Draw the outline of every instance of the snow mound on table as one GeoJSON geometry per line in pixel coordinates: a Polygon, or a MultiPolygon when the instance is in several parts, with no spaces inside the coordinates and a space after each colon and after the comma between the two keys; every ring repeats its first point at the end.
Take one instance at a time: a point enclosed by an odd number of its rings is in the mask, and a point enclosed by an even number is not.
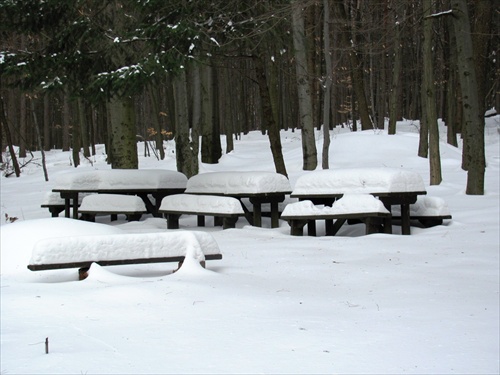
{"type": "Polygon", "coordinates": [[[161,202],[160,211],[167,211],[200,212],[226,213],[244,214],[244,212],[241,204],[237,199],[228,197],[201,195],[187,194],[176,194],[165,197],[161,202]]]}
{"type": "Polygon", "coordinates": [[[371,195],[366,194],[345,194],[342,198],[334,202],[331,207],[320,205],[315,205],[309,200],[288,204],[285,208],[282,214],[283,217],[292,216],[304,216],[327,215],[336,215],[362,213],[371,213],[375,212],[382,213],[389,213],[381,201],[371,195]]]}
{"type": "Polygon", "coordinates": [[[4,225],[0,227],[1,252],[1,268],[2,274],[15,272],[20,269],[25,270],[31,255],[32,250],[36,242],[47,238],[68,237],[86,235],[109,235],[124,234],[125,232],[118,228],[108,225],[77,220],[66,218],[46,218],[22,221],[17,221],[8,225],[4,225]]]}
{"type": "Polygon", "coordinates": [[[348,193],[352,194],[371,193],[402,192],[425,191],[425,186],[421,176],[417,173],[410,171],[393,168],[355,168],[351,169],[338,169],[314,171],[305,174],[298,178],[293,191],[292,195],[347,194],[348,193]]]}
{"type": "Polygon", "coordinates": [[[178,188],[183,189],[186,187],[187,177],[182,173],[175,171],[154,169],[144,170],[127,169],[123,170],[114,169],[110,170],[98,170],[66,173],[58,177],[55,186],[56,189],[77,189],[81,190],[90,189],[88,190],[111,189],[118,188],[122,190],[127,189],[132,189],[169,188],[178,188]]]}
{"type": "Polygon", "coordinates": [[[221,194],[251,194],[283,192],[288,192],[292,191],[289,181],[285,176],[278,173],[270,172],[247,171],[243,172],[215,172],[199,174],[192,177],[188,180],[186,188],[186,193],[221,194]]]}

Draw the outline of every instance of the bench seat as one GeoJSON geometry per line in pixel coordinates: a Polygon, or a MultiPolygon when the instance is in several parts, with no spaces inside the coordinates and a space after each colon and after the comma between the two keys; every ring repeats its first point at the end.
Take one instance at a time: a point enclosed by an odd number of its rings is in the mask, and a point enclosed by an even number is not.
{"type": "MultiPolygon", "coordinates": [[[[439,197],[427,196],[419,196],[414,204],[410,204],[410,220],[416,220],[425,227],[430,227],[443,224],[443,221],[447,219],[453,219],[445,200],[439,197]]],[[[397,220],[401,219],[401,214],[398,205],[391,208],[392,211],[393,219],[397,220]]]]}
{"type": "Polygon", "coordinates": [[[38,241],[34,246],[28,268],[32,271],[37,271],[70,268],[79,268],[80,279],[85,278],[90,267],[93,263],[105,266],[151,263],[176,262],[182,263],[188,258],[200,262],[204,267],[206,260],[223,259],[215,239],[208,233],[188,231],[177,231],[165,233],[155,233],[96,235],[49,238],[38,241]]]}
{"type": "Polygon", "coordinates": [[[179,229],[179,217],[184,214],[189,215],[198,215],[198,226],[205,226],[205,216],[214,216],[214,225],[220,225],[222,220],[223,229],[234,228],[238,218],[245,215],[245,213],[239,200],[232,197],[205,195],[184,194],[176,194],[165,197],[162,201],[159,212],[165,215],[168,229],[179,229]]]}
{"type": "Polygon", "coordinates": [[[316,206],[310,201],[306,200],[290,204],[284,209],[281,219],[286,220],[289,224],[291,228],[291,235],[299,236],[303,235],[303,227],[308,223],[308,235],[312,236],[316,236],[315,220],[326,220],[326,235],[336,235],[339,230],[346,221],[360,221],[364,223],[366,227],[365,233],[367,234],[383,232],[388,234],[392,233],[391,214],[383,205],[381,201],[370,195],[366,194],[345,195],[330,207],[316,206]]]}
{"type": "Polygon", "coordinates": [[[143,200],[140,197],[132,195],[110,194],[94,194],[83,197],[79,210],[82,215],[83,220],[94,222],[96,215],[111,215],[111,221],[116,220],[118,214],[122,214],[126,215],[128,221],[138,221],[147,210],[143,200]]]}
{"type": "MultiPolygon", "coordinates": [[[[51,192],[47,192],[41,204],[41,208],[48,208],[49,212],[50,212],[52,217],[58,217],[60,213],[65,210],[65,201],[61,198],[59,193],[51,192]]],[[[78,206],[80,206],[84,196],[89,194],[84,194],[79,196],[78,206]]]]}

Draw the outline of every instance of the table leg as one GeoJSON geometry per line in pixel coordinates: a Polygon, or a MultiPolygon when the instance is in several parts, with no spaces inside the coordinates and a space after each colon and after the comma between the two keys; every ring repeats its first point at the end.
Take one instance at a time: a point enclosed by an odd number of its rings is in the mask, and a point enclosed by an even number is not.
{"type": "Polygon", "coordinates": [[[261,203],[259,202],[254,202],[253,205],[253,219],[254,223],[253,225],[258,227],[262,227],[262,220],[261,207],[261,203]]]}
{"type": "Polygon", "coordinates": [[[279,211],[278,202],[274,201],[270,203],[271,215],[271,226],[272,228],[276,228],[279,227],[279,211]]]}
{"type": "Polygon", "coordinates": [[[73,217],[74,219],[78,219],[78,211],[79,197],[78,199],[79,193],[77,192],[76,191],[73,195],[72,200],[73,198],[73,217]]]}
{"type": "Polygon", "coordinates": [[[410,223],[410,205],[408,204],[401,204],[401,226],[402,234],[405,235],[409,235],[411,234],[410,223]]]}

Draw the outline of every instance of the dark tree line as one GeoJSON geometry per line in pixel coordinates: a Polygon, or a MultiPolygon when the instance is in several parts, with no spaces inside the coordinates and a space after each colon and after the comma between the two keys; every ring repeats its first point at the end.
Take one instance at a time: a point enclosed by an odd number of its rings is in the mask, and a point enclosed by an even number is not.
{"type": "Polygon", "coordinates": [[[137,168],[137,140],[146,140],[156,145],[152,151],[159,158],[165,158],[163,140],[176,138],[177,169],[190,176],[198,173],[198,151],[203,163],[217,163],[222,153],[221,134],[226,134],[226,150],[233,150],[233,139],[251,130],[259,130],[268,135],[277,173],[287,174],[282,154],[279,133],[280,129],[298,129],[303,136],[303,169],[315,169],[321,159],[323,168],[328,168],[328,138],[318,159],[313,130],[327,124],[325,131],[339,125],[359,130],[388,128],[390,135],[397,132],[396,121],[405,118],[421,120],[419,156],[429,157],[432,184],[441,182],[437,120],[442,117],[448,128],[448,143],[456,145],[458,136],[463,138],[463,168],[468,171],[468,194],[482,194],[484,175],[484,111],[493,107],[499,108],[498,68],[499,10],[494,0],[372,0],[308,0],[198,1],[176,0],[110,1],[0,0],[0,51],[1,147],[12,155],[12,145],[19,146],[18,156],[23,157],[32,150],[72,149],[74,166],[94,153],[96,144],[105,144],[108,161],[114,168],[137,168]]]}

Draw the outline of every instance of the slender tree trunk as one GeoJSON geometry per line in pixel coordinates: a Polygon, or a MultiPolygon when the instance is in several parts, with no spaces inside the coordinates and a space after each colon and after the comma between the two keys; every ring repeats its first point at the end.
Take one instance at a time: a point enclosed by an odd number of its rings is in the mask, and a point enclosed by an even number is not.
{"type": "Polygon", "coordinates": [[[325,75],[325,86],[323,112],[323,138],[322,161],[322,169],[329,169],[329,158],[330,136],[330,107],[332,91],[332,65],[330,39],[330,30],[329,26],[330,20],[330,6],[328,0],[323,0],[324,20],[323,18],[324,48],[324,54],[326,74],[325,75]]]}
{"type": "MultiPolygon", "coordinates": [[[[403,47],[401,44],[401,27],[402,29],[401,18],[397,8],[396,10],[395,35],[393,51],[394,61],[392,76],[392,82],[389,100],[389,115],[388,134],[392,135],[396,134],[396,125],[399,112],[399,99],[401,92],[401,76],[403,57],[403,47]]],[[[395,4],[395,8],[400,5],[395,4]]],[[[403,12],[403,20],[405,12],[403,12]]]]}
{"type": "Polygon", "coordinates": [[[33,117],[33,124],[37,141],[38,145],[39,150],[40,149],[42,160],[42,166],[44,174],[45,181],[49,181],[48,173],[46,163],[45,151],[44,151],[40,134],[38,121],[35,109],[34,100],[34,98],[31,98],[30,102],[31,106],[31,110],[33,117]]]}
{"type": "Polygon", "coordinates": [[[261,100],[262,112],[262,121],[264,125],[268,130],[268,134],[276,172],[287,176],[287,173],[282,152],[282,149],[279,124],[275,120],[275,116],[272,109],[270,93],[267,81],[264,64],[262,56],[256,56],[253,58],[261,100]]]}
{"type": "Polygon", "coordinates": [[[292,18],[293,40],[295,51],[296,72],[298,96],[299,120],[301,127],[303,155],[303,170],[314,170],[317,166],[317,153],[315,141],[313,121],[311,87],[309,80],[309,75],[307,69],[307,62],[305,40],[304,21],[302,5],[300,0],[294,0],[292,7],[292,18]]]}
{"type": "Polygon", "coordinates": [[[48,93],[43,96],[43,114],[44,112],[43,121],[43,149],[46,151],[50,151],[52,146],[51,139],[52,139],[51,132],[51,120],[50,101],[51,99],[48,93]]]}
{"type": "Polygon", "coordinates": [[[476,71],[468,11],[466,0],[452,0],[452,7],[457,47],[457,62],[461,86],[463,106],[463,113],[465,124],[464,152],[468,161],[467,166],[467,181],[466,194],[471,195],[484,195],[484,189],[485,162],[484,145],[484,117],[480,109],[480,101],[478,97],[478,82],[476,76],[476,71]]]}
{"type": "Polygon", "coordinates": [[[70,150],[70,131],[71,123],[70,108],[69,93],[65,92],[63,96],[63,108],[62,141],[62,151],[66,152],[70,150]]]}
{"type": "Polygon", "coordinates": [[[113,169],[138,169],[138,160],[136,136],[135,121],[135,111],[133,98],[129,97],[120,98],[115,95],[108,103],[109,108],[111,140],[110,147],[112,158],[111,164],[113,169]]]}
{"type": "Polygon", "coordinates": [[[174,98],[175,107],[176,129],[175,137],[176,145],[176,154],[177,170],[185,174],[188,178],[198,174],[198,148],[194,149],[190,140],[189,127],[188,99],[187,90],[187,83],[186,74],[183,69],[173,80],[174,98]]]}
{"type": "Polygon", "coordinates": [[[433,18],[431,17],[432,11],[432,0],[423,0],[423,13],[424,17],[423,22],[423,51],[422,55],[423,59],[423,77],[422,88],[425,101],[426,121],[428,125],[429,133],[429,152],[430,174],[430,185],[439,185],[442,180],[440,155],[439,144],[439,133],[437,121],[436,98],[436,94],[432,53],[432,24],[433,18]]]}
{"type": "Polygon", "coordinates": [[[163,145],[163,136],[161,127],[160,122],[160,112],[158,102],[157,91],[153,85],[148,85],[148,92],[150,97],[152,109],[152,121],[155,131],[155,146],[159,153],[160,160],[164,160],[165,156],[165,151],[163,145]]]}
{"type": "Polygon", "coordinates": [[[2,97],[0,97],[0,123],[1,127],[0,132],[4,132],[6,139],[14,170],[16,177],[19,177],[21,173],[16,154],[14,148],[13,144],[9,125],[7,121],[7,118],[5,114],[4,102],[2,97]]]}

